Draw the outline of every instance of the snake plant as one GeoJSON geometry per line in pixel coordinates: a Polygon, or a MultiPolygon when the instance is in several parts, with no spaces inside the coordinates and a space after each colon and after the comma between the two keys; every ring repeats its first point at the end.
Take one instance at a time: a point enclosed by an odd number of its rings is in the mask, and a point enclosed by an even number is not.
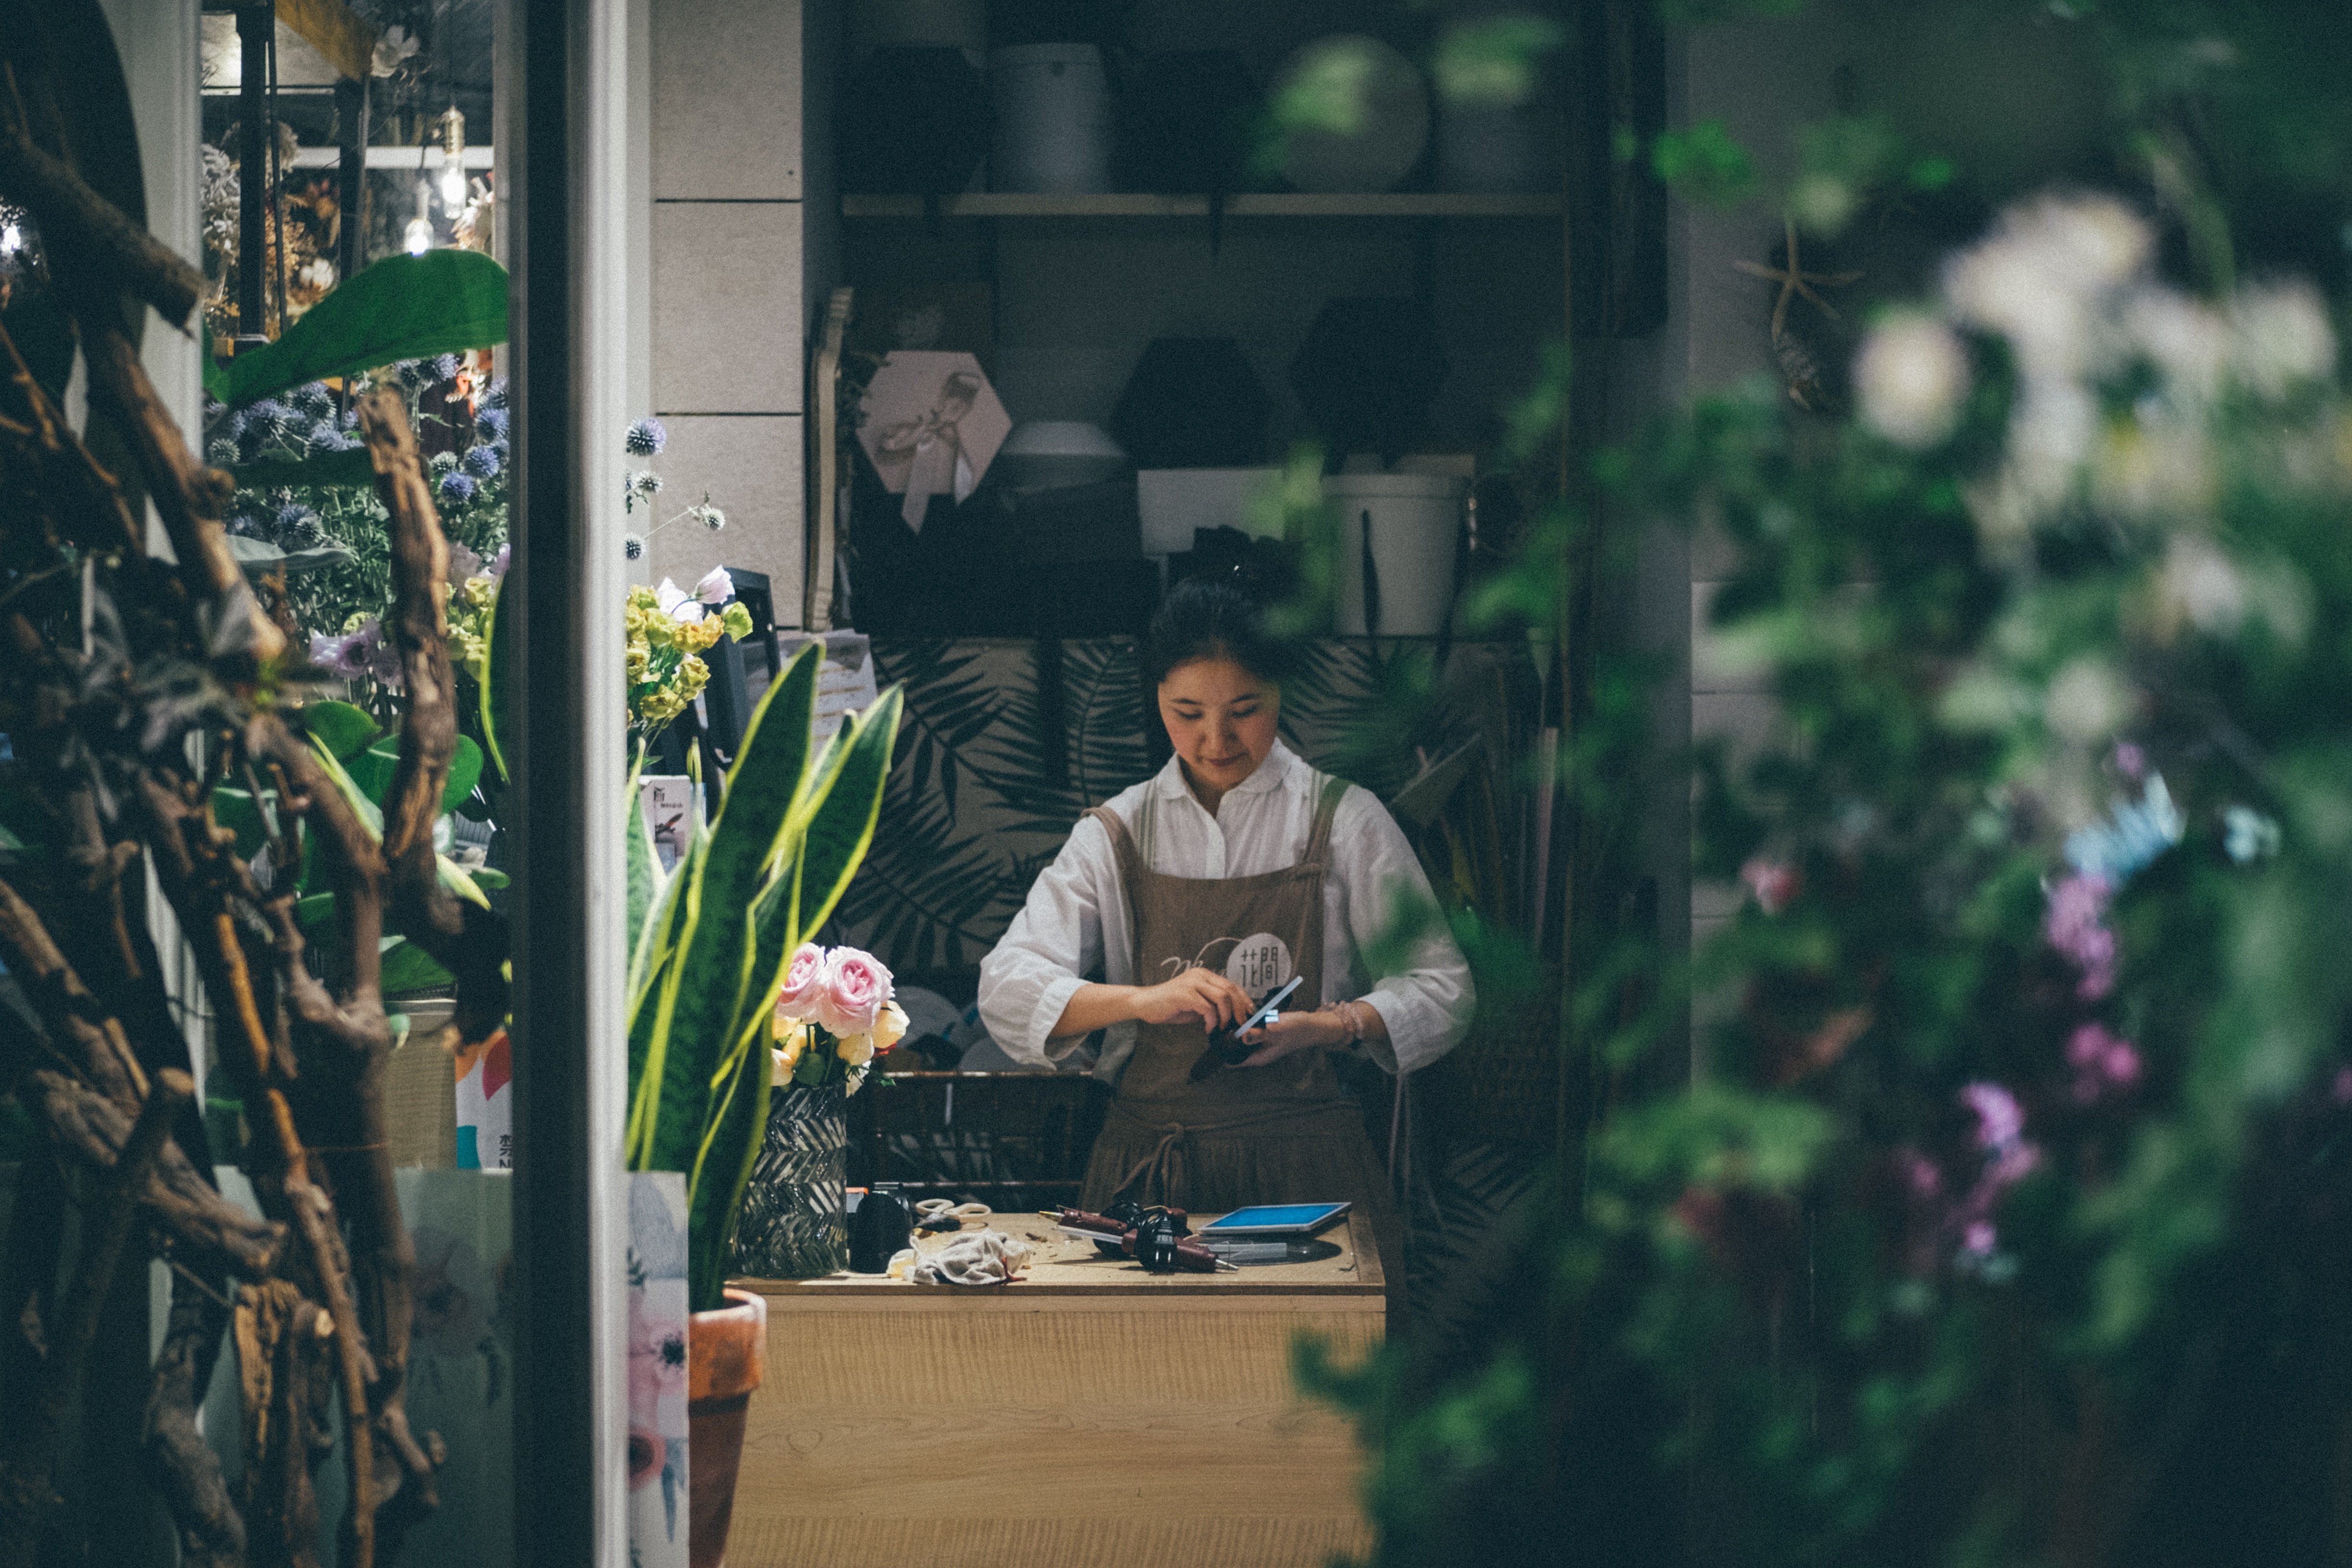
{"type": "Polygon", "coordinates": [[[632,935],[628,987],[631,1101],[625,1151],[630,1169],[686,1172],[689,1209],[689,1307],[698,1311],[721,1306],[728,1246],[764,1131],[772,1085],[767,1026],[791,953],[827,920],[873,840],[902,702],[895,687],[819,746],[813,724],[822,650],[811,646],[793,658],[762,697],[726,782],[720,809],[664,879],[632,789],[629,856],[632,935]]]}

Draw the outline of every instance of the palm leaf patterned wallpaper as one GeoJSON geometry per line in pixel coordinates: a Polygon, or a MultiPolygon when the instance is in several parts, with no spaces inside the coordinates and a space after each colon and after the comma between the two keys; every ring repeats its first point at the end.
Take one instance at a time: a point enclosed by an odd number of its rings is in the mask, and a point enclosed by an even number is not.
{"type": "MultiPolygon", "coordinates": [[[[873,847],[835,917],[833,940],[862,945],[903,975],[978,967],[1085,810],[1149,775],[1155,764],[1134,641],[1126,637],[1055,641],[877,638],[870,643],[879,684],[903,683],[907,710],[873,847]]],[[[1486,734],[1498,757],[1523,755],[1522,712],[1507,697],[1525,651],[1517,645],[1327,639],[1309,645],[1304,668],[1284,693],[1285,739],[1309,762],[1390,797],[1415,773],[1418,747],[1433,754],[1473,730],[1486,734]]]]}

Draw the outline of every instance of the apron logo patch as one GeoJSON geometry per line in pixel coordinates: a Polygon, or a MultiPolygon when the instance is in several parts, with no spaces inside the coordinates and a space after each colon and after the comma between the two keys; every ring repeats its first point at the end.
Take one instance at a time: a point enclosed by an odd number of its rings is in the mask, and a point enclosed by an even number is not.
{"type": "Polygon", "coordinates": [[[1295,973],[1293,955],[1282,938],[1269,932],[1258,932],[1239,941],[1229,953],[1223,969],[1226,976],[1258,1000],[1289,980],[1295,973]]]}

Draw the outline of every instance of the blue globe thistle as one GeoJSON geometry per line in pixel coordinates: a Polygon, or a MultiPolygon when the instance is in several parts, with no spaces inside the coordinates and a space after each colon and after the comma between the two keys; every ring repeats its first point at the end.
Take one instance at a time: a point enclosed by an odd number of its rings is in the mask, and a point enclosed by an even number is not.
{"type": "Polygon", "coordinates": [[[436,357],[429,362],[434,384],[445,384],[454,379],[462,368],[462,363],[458,355],[452,353],[445,353],[436,357]]]}
{"type": "Polygon", "coordinates": [[[459,460],[455,454],[447,451],[435,452],[428,460],[427,467],[430,475],[437,480],[455,472],[459,460]]]}
{"type": "Polygon", "coordinates": [[[342,430],[348,432],[356,431],[359,422],[359,415],[355,406],[342,411],[339,416],[337,422],[342,430]]]}
{"type": "Polygon", "coordinates": [[[509,407],[509,383],[503,376],[491,379],[484,388],[479,400],[481,407],[504,411],[509,407]]]}
{"type": "Polygon", "coordinates": [[[207,463],[215,467],[223,468],[232,467],[240,461],[241,455],[236,441],[226,436],[213,437],[206,447],[205,453],[207,463]]]}
{"type": "Polygon", "coordinates": [[[477,437],[485,441],[500,441],[507,437],[510,426],[510,416],[506,409],[500,406],[486,406],[478,414],[475,423],[477,437]]]}
{"type": "Polygon", "coordinates": [[[226,522],[226,531],[231,534],[251,538],[260,538],[265,533],[262,520],[253,512],[240,511],[229,516],[226,522]]]}
{"type": "Polygon", "coordinates": [[[511,462],[511,455],[509,441],[503,437],[488,442],[488,448],[495,452],[502,468],[511,462]]]}
{"type": "Polygon", "coordinates": [[[391,373],[402,386],[413,391],[420,391],[430,384],[430,362],[421,360],[405,360],[397,362],[391,366],[391,373]]]}
{"type": "Polygon", "coordinates": [[[646,542],[644,536],[632,532],[624,534],[624,544],[625,559],[633,562],[641,559],[646,552],[646,542]]]}
{"type": "Polygon", "coordinates": [[[301,426],[293,411],[276,399],[262,399],[246,410],[247,430],[259,430],[263,439],[284,438],[301,426]]]}
{"type": "Polygon", "coordinates": [[[202,419],[207,426],[217,421],[229,412],[227,405],[208,393],[202,394],[202,419]]]}
{"type": "Polygon", "coordinates": [[[631,456],[648,457],[659,454],[667,447],[667,430],[657,418],[648,416],[635,421],[628,427],[625,439],[625,449],[631,456]]]}
{"type": "Polygon", "coordinates": [[[467,451],[462,459],[462,469],[478,479],[487,480],[496,477],[501,469],[502,462],[498,451],[491,446],[477,445],[467,451]]]}
{"type": "Polygon", "coordinates": [[[320,420],[312,426],[307,437],[306,449],[310,456],[343,450],[352,444],[336,427],[331,417],[320,420]]]}
{"type": "Polygon", "coordinates": [[[333,397],[322,382],[313,382],[296,388],[289,396],[292,406],[306,418],[314,422],[330,416],[332,411],[333,397]]]}
{"type": "Polygon", "coordinates": [[[296,501],[287,500],[277,506],[271,520],[271,531],[281,539],[298,534],[305,522],[316,522],[316,512],[296,501]]]}
{"type": "Polygon", "coordinates": [[[443,504],[452,506],[463,506],[473,500],[477,491],[477,483],[473,477],[461,471],[451,471],[441,478],[436,490],[443,504]]]}

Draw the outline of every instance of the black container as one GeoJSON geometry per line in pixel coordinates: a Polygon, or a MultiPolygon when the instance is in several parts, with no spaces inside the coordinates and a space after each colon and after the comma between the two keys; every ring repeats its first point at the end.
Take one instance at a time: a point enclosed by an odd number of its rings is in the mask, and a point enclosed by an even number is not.
{"type": "Polygon", "coordinates": [[[884,1184],[870,1187],[848,1218],[850,1272],[864,1274],[887,1273],[892,1257],[911,1244],[912,1214],[895,1184],[884,1184]]]}
{"type": "Polygon", "coordinates": [[[943,195],[962,190],[977,169],[989,143],[990,110],[986,79],[956,47],[894,46],[875,50],[851,68],[843,85],[837,121],[839,175],[844,189],[854,193],[943,195]]]}
{"type": "Polygon", "coordinates": [[[1229,49],[1171,51],[1144,57],[1122,74],[1117,169],[1121,189],[1218,196],[1238,188],[1263,101],[1256,84],[1242,58],[1229,49]]]}
{"type": "Polygon", "coordinates": [[[1418,440],[1427,426],[1430,410],[1450,368],[1428,308],[1409,298],[1338,298],[1326,304],[1289,366],[1289,381],[1308,419],[1334,459],[1360,452],[1375,452],[1391,464],[1418,440]]]}
{"type": "Polygon", "coordinates": [[[1265,461],[1269,400],[1253,368],[1234,340],[1225,337],[1169,337],[1154,340],[1146,350],[1112,413],[1110,433],[1139,468],[1253,467],[1265,461]]]}

